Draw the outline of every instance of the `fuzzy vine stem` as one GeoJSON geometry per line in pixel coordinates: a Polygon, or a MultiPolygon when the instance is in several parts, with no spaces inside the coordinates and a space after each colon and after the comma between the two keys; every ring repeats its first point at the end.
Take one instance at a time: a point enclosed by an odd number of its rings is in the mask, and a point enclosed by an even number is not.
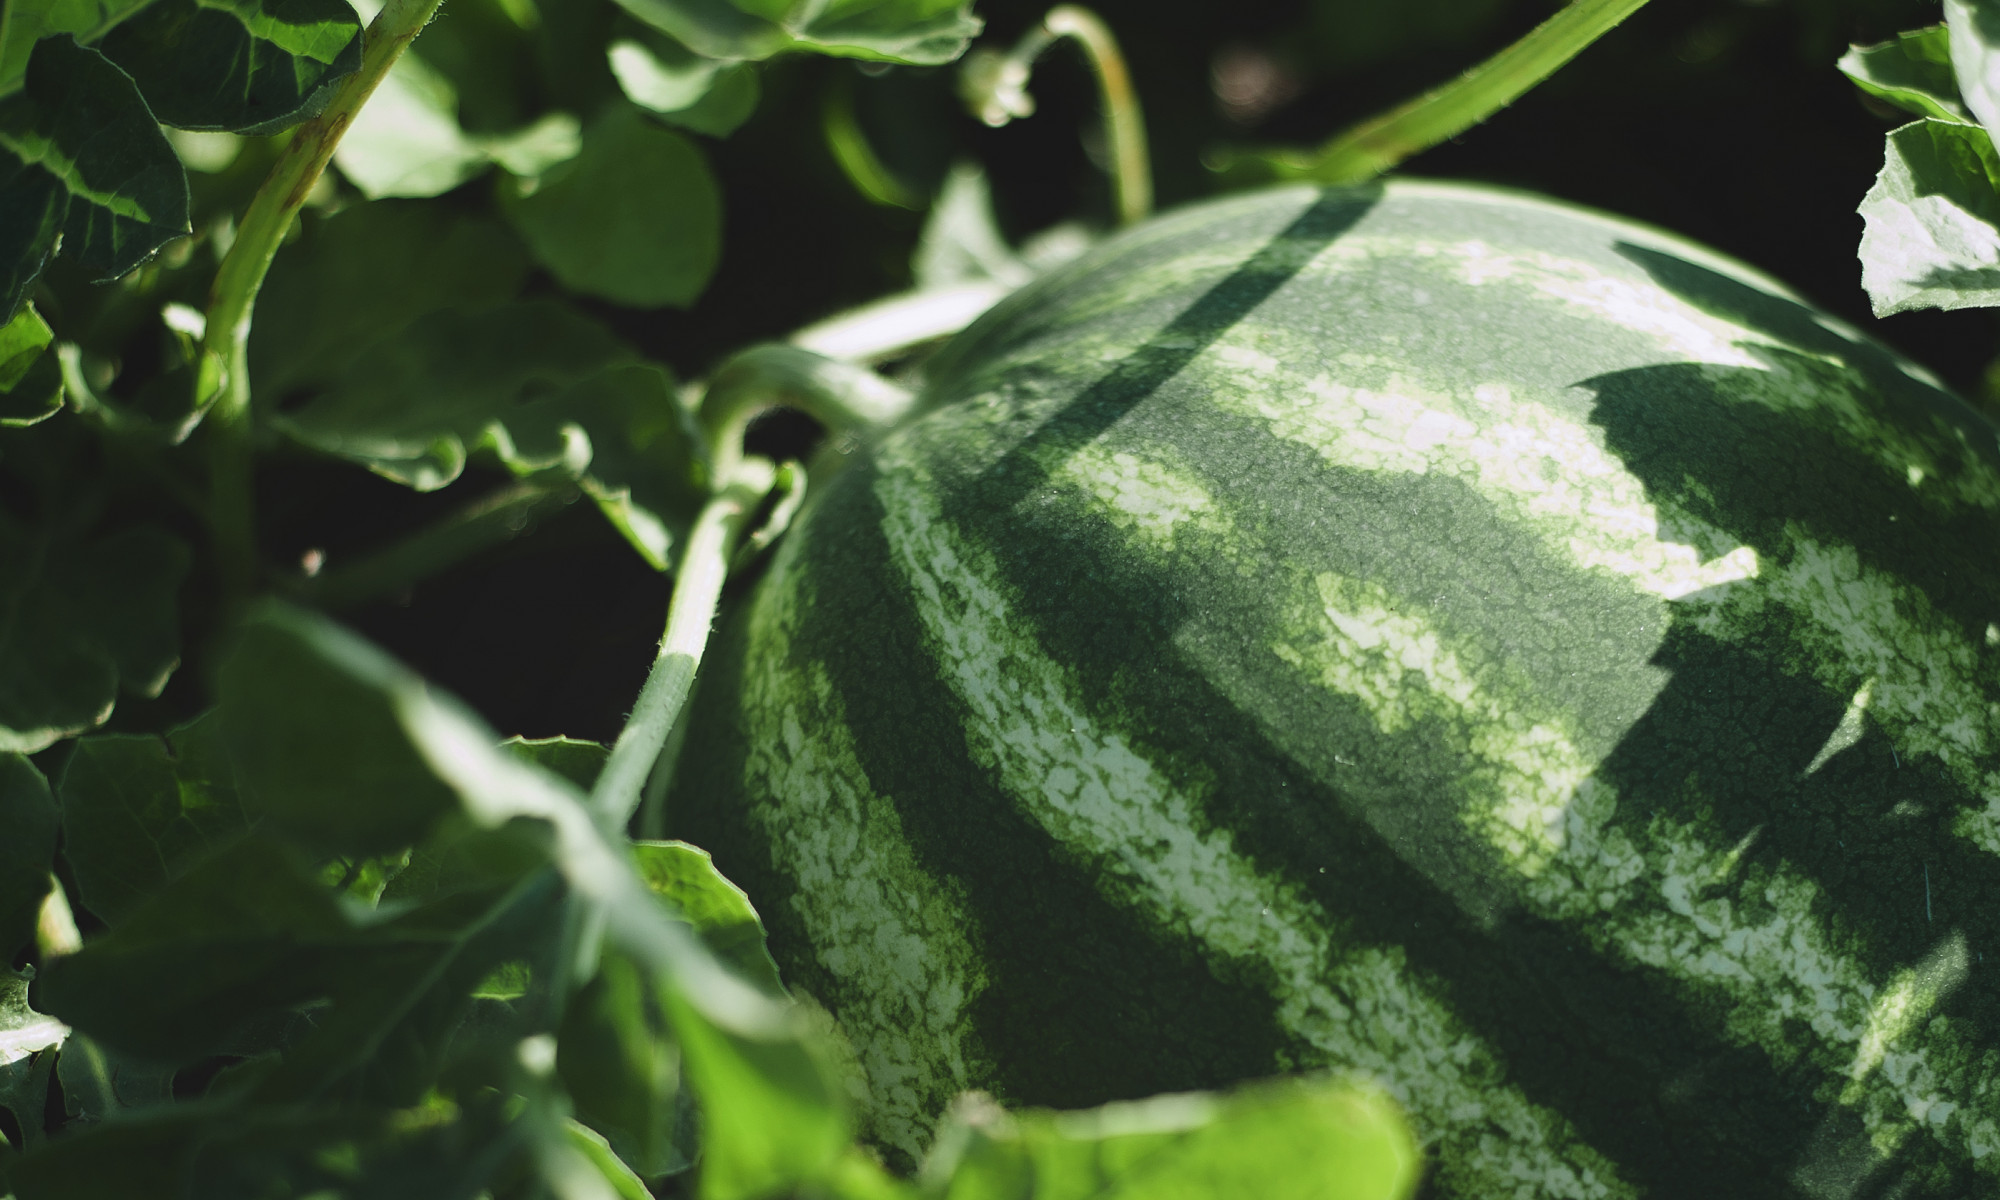
{"type": "Polygon", "coordinates": [[[252,463],[253,455],[247,349],[255,300],[283,238],[354,117],[411,42],[435,14],[443,0],[389,0],[364,32],[361,66],[341,84],[325,110],[300,126],[248,207],[231,248],[220,265],[210,291],[194,400],[197,411],[205,406],[211,477],[209,514],[225,596],[234,602],[247,595],[256,580],[252,463]]]}
{"type": "Polygon", "coordinates": [[[779,406],[795,407],[832,431],[842,432],[886,426],[907,411],[914,399],[908,391],[853,363],[836,360],[797,346],[774,344],[754,346],[730,358],[714,373],[696,415],[707,447],[711,480],[726,480],[742,461],[742,433],[758,414],[779,406]]]}
{"type": "Polygon", "coordinates": [[[1143,119],[1126,62],[1108,26],[1090,9],[1065,3],[1052,9],[1004,56],[984,56],[968,61],[966,80],[967,96],[984,122],[996,127],[1033,113],[1035,104],[1026,89],[1036,60],[1056,41],[1068,37],[1082,49],[1098,82],[1119,223],[1131,224],[1149,215],[1152,205],[1151,175],[1143,119]]]}

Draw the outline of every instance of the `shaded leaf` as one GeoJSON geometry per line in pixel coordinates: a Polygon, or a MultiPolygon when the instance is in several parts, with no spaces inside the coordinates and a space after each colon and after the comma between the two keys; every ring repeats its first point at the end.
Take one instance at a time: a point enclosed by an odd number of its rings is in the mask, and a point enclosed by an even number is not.
{"type": "Polygon", "coordinates": [[[535,255],[568,289],[637,307],[690,306],[707,285],[720,255],[721,213],[718,189],[702,153],[687,137],[653,124],[629,104],[612,105],[586,128],[581,153],[535,179],[518,181],[502,192],[503,210],[535,255]]]}
{"type": "Polygon", "coordinates": [[[53,340],[53,332],[31,304],[25,304],[0,330],[0,391],[7,391],[16,387],[27,374],[36,361],[44,355],[53,340]]]}
{"type": "Polygon", "coordinates": [[[756,70],[747,64],[726,62],[695,54],[673,41],[658,35],[645,40],[625,39],[610,44],[607,53],[611,70],[627,98],[665,122],[699,133],[720,137],[729,134],[753,113],[760,95],[756,70]]]}
{"type": "Polygon", "coordinates": [[[60,781],[65,858],[73,871],[81,904],[108,924],[116,925],[200,860],[246,833],[255,817],[238,794],[222,739],[221,720],[212,712],[163,736],[101,735],[80,740],[67,760],[60,781]]]}
{"type": "Polygon", "coordinates": [[[680,1054],[671,1037],[653,978],[624,955],[611,949],[602,956],[597,973],[566,1007],[557,1043],[557,1069],[580,1119],[607,1138],[612,1149],[641,1174],[652,1178],[690,1167],[691,1115],[680,1087],[680,1054]]]}
{"type": "Polygon", "coordinates": [[[2000,305],[2000,159],[1987,132],[1978,126],[1926,118],[1892,131],[1886,139],[1885,164],[1858,208],[1865,222],[1860,247],[1863,283],[1877,317],[1928,306],[1949,309],[2000,305]]]}
{"type": "Polygon", "coordinates": [[[528,271],[526,249],[498,220],[452,212],[442,206],[400,199],[352,205],[330,218],[306,223],[302,236],[280,249],[259,296],[249,349],[253,394],[272,399],[301,386],[324,384],[377,341],[436,310],[472,311],[494,306],[517,295],[528,271]]]}
{"type": "Polygon", "coordinates": [[[642,876],[653,893],[667,903],[668,910],[691,925],[715,954],[749,980],[776,995],[784,994],[777,966],[767,950],[765,928],[745,893],[715,869],[709,852],[680,841],[639,841],[632,848],[642,876]]]}
{"type": "Polygon", "coordinates": [[[21,525],[0,511],[0,750],[36,752],[61,738],[90,729],[107,719],[119,690],[147,696],[157,694],[178,662],[179,646],[175,594],[188,565],[187,552],[176,538],[146,526],[130,527],[95,540],[73,541],[21,525]]]}
{"type": "Polygon", "coordinates": [[[520,130],[504,135],[470,135],[457,123],[457,97],[448,79],[411,53],[399,59],[344,134],[333,159],[341,171],[367,197],[431,197],[453,189],[497,162],[517,173],[535,174],[575,155],[578,149],[578,125],[569,114],[553,113],[520,130]]]}
{"type": "Polygon", "coordinates": [[[1960,99],[1951,61],[1949,35],[1944,25],[1906,32],[1885,43],[1868,46],[1852,46],[1837,65],[1859,88],[1885,101],[1924,116],[1964,121],[1970,118],[1960,99]]]}
{"type": "Polygon", "coordinates": [[[823,4],[769,3],[755,0],[617,0],[626,11],[704,55],[724,59],[763,59],[784,50],[802,50],[837,56],[911,64],[934,65],[955,60],[983,27],[964,0],[836,0],[823,4]]]}
{"type": "Polygon", "coordinates": [[[63,253],[101,281],[115,278],[136,267],[168,241],[189,232],[189,193],[184,170],[130,78],[96,51],[79,46],[66,35],[37,42],[28,63],[23,90],[0,101],[0,226],[9,232],[0,238],[0,312],[11,318],[61,233],[63,253]]]}
{"type": "Polygon", "coordinates": [[[49,890],[60,816],[44,777],[29,760],[20,754],[0,753],[0,896],[0,963],[11,962],[34,937],[40,907],[49,890]]]}
{"type": "Polygon", "coordinates": [[[317,114],[331,96],[332,86],[361,65],[361,23],[347,0],[159,0],[117,26],[97,45],[102,53],[132,76],[161,122],[182,128],[260,134],[274,133],[317,114]]]}
{"type": "Polygon", "coordinates": [[[2000,128],[2000,4],[1992,0],[1943,0],[1950,58],[1960,94],[1966,107],[1990,133],[2000,128]]]}
{"type": "Polygon", "coordinates": [[[74,1033],[61,1045],[55,1073],[63,1089],[65,1111],[70,1117],[99,1122],[131,1109],[169,1102],[174,1068],[127,1057],[105,1048],[83,1033],[74,1033]]]}
{"type": "Polygon", "coordinates": [[[1308,1076],[1252,1085],[1230,1093],[1169,1095],[1077,1112],[1032,1111],[1009,1115],[983,1097],[970,1096],[953,1105],[922,1171],[926,1193],[948,1200],[1230,1200],[1251,1195],[1263,1200],[1403,1200],[1413,1194],[1423,1169],[1417,1143],[1395,1105],[1372,1087],[1339,1078],[1308,1076]]]}
{"type": "Polygon", "coordinates": [[[501,743],[503,749],[564,779],[585,792],[592,787],[608,756],[608,750],[602,743],[559,736],[542,739],[510,738],[501,743]]]}

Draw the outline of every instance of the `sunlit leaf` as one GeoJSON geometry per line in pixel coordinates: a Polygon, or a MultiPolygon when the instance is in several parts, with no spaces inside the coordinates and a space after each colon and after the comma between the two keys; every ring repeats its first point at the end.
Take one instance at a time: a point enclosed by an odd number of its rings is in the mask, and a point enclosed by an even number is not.
{"type": "Polygon", "coordinates": [[[983,26],[964,0],[834,0],[830,3],[805,5],[741,0],[617,0],[626,11],[704,55],[725,59],[761,59],[789,49],[888,62],[934,65],[954,60],[983,26]]]}
{"type": "Polygon", "coordinates": [[[689,922],[714,952],[751,981],[776,994],[784,994],[777,967],[767,950],[764,926],[745,893],[716,869],[708,852],[681,841],[639,841],[632,847],[640,870],[650,889],[680,918],[689,922]]]}
{"type": "Polygon", "coordinates": [[[751,115],[759,98],[757,70],[747,64],[726,62],[694,54],[670,39],[656,36],[645,41],[626,39],[612,43],[607,51],[609,64],[627,98],[665,122],[710,136],[726,136],[751,115]]]}
{"type": "Polygon", "coordinates": [[[940,288],[963,283],[995,282],[1012,287],[1026,282],[1035,272],[1014,253],[1002,235],[992,207],[991,191],[982,169],[962,162],[951,169],[925,222],[912,263],[912,272],[918,288],[940,288]]]}
{"type": "Polygon", "coordinates": [[[654,979],[622,953],[606,951],[596,976],[568,1003],[558,1041],[557,1069],[580,1119],[607,1138],[612,1149],[643,1176],[654,1177],[684,1170],[691,1164],[691,1109],[680,1087],[680,1053],[670,1034],[654,979]]]}
{"type": "Polygon", "coordinates": [[[635,307],[690,306],[706,287],[720,254],[721,210],[718,189],[699,147],[680,134],[660,127],[626,104],[609,107],[585,129],[581,153],[533,180],[522,180],[503,192],[503,208],[536,257],[569,289],[635,307]]]}
{"type": "Polygon", "coordinates": [[[1886,140],[1885,165],[1859,207],[1865,225],[1860,245],[1862,282],[1877,316],[1928,307],[1951,309],[2000,305],[2000,157],[1984,127],[1927,118],[1891,131],[1886,140]]]}
{"type": "Polygon", "coordinates": [[[264,134],[276,132],[316,114],[327,102],[334,84],[359,67],[361,55],[361,23],[347,0],[159,0],[115,27],[97,46],[105,56],[132,76],[161,122],[182,128],[264,134]]]}
{"type": "Polygon", "coordinates": [[[1859,88],[1885,101],[1924,116],[1963,121],[1970,118],[1959,96],[1952,66],[1948,30],[1941,25],[1904,33],[1883,44],[1851,47],[1837,65],[1859,88]]]}
{"type": "Polygon", "coordinates": [[[587,791],[594,783],[608,755],[608,749],[600,743],[565,737],[530,739],[515,737],[500,743],[504,749],[568,781],[579,789],[587,791]]]}
{"type": "Polygon", "coordinates": [[[10,0],[0,8],[0,96],[19,88],[31,51],[40,39],[59,34],[73,34],[85,44],[155,0],[10,0]]]}
{"type": "Polygon", "coordinates": [[[651,1200],[652,1194],[631,1167],[624,1163],[607,1140],[591,1129],[575,1121],[565,1122],[565,1130],[574,1149],[601,1177],[617,1200],[651,1200]]]}
{"type": "Polygon", "coordinates": [[[130,78],[93,49],[80,47],[66,35],[38,41],[28,62],[23,90],[0,100],[0,313],[10,320],[61,234],[63,253],[97,278],[109,280],[130,271],[171,239],[189,232],[189,197],[185,172],[130,78]]]}
{"type": "Polygon", "coordinates": [[[2000,129],[2000,4],[1992,0],[1944,0],[1945,27],[1949,31],[1948,44],[1950,59],[1963,103],[1990,134],[2000,129]]]}
{"type": "Polygon", "coordinates": [[[552,113],[518,131],[502,135],[472,135],[461,129],[457,117],[457,96],[448,79],[414,55],[406,54],[398,61],[342,137],[333,160],[345,176],[368,197],[430,197],[449,191],[497,163],[518,174],[538,173],[577,154],[578,123],[568,114],[552,113]]]}
{"type": "Polygon", "coordinates": [[[187,551],[176,538],[146,526],[130,526],[98,539],[69,540],[48,529],[25,526],[0,511],[0,750],[35,752],[66,736],[88,730],[106,719],[120,690],[143,696],[156,695],[178,663],[179,641],[175,596],[188,564],[187,551]]]}
{"type": "Polygon", "coordinates": [[[43,1141],[50,1087],[57,1050],[70,1032],[61,1022],[34,1009],[28,1001],[28,988],[34,972],[16,972],[0,964],[0,1108],[12,1114],[27,1149],[43,1141]]]}
{"type": "Polygon", "coordinates": [[[18,754],[0,752],[0,962],[11,962],[33,938],[40,906],[49,889],[59,827],[59,813],[45,778],[27,758],[18,754]]]}

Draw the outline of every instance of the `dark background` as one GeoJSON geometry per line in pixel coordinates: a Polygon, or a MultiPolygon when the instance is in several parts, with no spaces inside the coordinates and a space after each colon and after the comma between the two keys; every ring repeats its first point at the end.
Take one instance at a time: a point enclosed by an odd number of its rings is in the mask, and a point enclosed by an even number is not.
{"type": "MultiPolygon", "coordinates": [[[[1924,0],[1656,0],[1506,112],[1406,165],[1407,174],[1479,180],[1526,188],[1639,218],[1710,243],[1786,281],[1812,301],[1928,366],[1977,403],[2000,341],[1991,312],[1913,313],[1875,322],[1859,285],[1857,205],[1882,161],[1882,134],[1900,118],[1865,103],[1833,65],[1845,47],[1941,20],[1940,7],[1924,0]]],[[[1065,219],[1107,222],[1109,189],[1085,148],[1095,133],[1095,84],[1075,52],[1059,46],[1037,72],[1038,115],[994,131],[969,118],[954,97],[955,67],[869,71],[846,62],[796,57],[767,65],[759,112],[729,140],[708,143],[727,201],[725,244],[717,281],[690,312],[597,309],[630,340],[692,377],[738,347],[909,285],[908,263],[922,214],[872,203],[842,174],[825,142],[821,113],[832,89],[848,87],[876,153],[909,188],[926,194],[961,157],[986,166],[1003,226],[1015,239],[1065,219]]],[[[1144,103],[1160,206],[1201,198],[1219,186],[1203,159],[1221,145],[1316,144],[1348,124],[1444,81],[1519,36],[1555,9],[1547,0],[1107,0],[1097,9],[1122,39],[1144,103]]],[[[511,545],[391,600],[341,615],[480,709],[505,733],[614,738],[650,663],[669,589],[582,503],[511,545]]],[[[294,461],[263,479],[266,545],[285,553],[363,546],[460,505],[499,482],[475,472],[445,492],[421,498],[341,465],[294,461]]],[[[988,0],[986,44],[1009,45],[1047,6],[988,0]]],[[[604,0],[562,0],[571,27],[616,19],[604,0]]],[[[572,106],[602,93],[609,77],[583,76],[551,89],[572,106]]],[[[765,436],[797,442],[798,425],[765,436]]],[[[467,124],[481,118],[468,95],[467,124]]]]}

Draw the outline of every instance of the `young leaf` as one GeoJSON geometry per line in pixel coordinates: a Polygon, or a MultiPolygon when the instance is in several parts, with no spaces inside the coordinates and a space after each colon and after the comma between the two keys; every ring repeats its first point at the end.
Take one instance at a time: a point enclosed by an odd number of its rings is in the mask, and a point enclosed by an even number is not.
{"type": "Polygon", "coordinates": [[[53,340],[53,332],[31,304],[22,307],[9,322],[0,327],[0,391],[10,390],[20,383],[37,360],[41,358],[53,340]]]}
{"type": "Polygon", "coordinates": [[[188,564],[187,551],[175,537],[145,525],[130,526],[96,540],[76,541],[18,523],[0,510],[0,749],[31,753],[104,722],[120,689],[144,696],[156,695],[178,663],[179,649],[175,596],[188,564]]]}
{"type": "Polygon", "coordinates": [[[1949,32],[1949,53],[1960,93],[1967,108],[1990,133],[2000,128],[2000,0],[1944,0],[1945,25],[1949,32]]]}
{"type": "Polygon", "coordinates": [[[582,152],[534,180],[520,180],[502,193],[503,209],[536,256],[569,289],[635,307],[688,306],[701,294],[716,266],[720,252],[721,214],[719,192],[701,150],[682,135],[659,127],[628,104],[611,106],[585,129],[582,152]]]}
{"type": "Polygon", "coordinates": [[[398,199],[352,205],[330,218],[306,222],[301,236],[279,250],[259,296],[249,349],[254,395],[276,400],[298,387],[324,385],[381,339],[427,313],[440,310],[471,311],[493,307],[517,295],[529,270],[525,248],[502,223],[487,217],[457,213],[438,205],[398,199]]]}
{"type": "Polygon", "coordinates": [[[60,410],[62,403],[62,378],[56,352],[51,347],[53,333],[31,304],[24,304],[11,320],[0,328],[0,427],[33,425],[60,410]]]}
{"type": "Polygon", "coordinates": [[[1863,90],[1887,102],[1924,116],[1961,121],[1969,120],[1953,74],[1949,35],[1945,26],[1939,25],[1903,33],[1887,42],[1869,46],[1852,46],[1838,62],[1838,68],[1863,90]]]}
{"type": "Polygon", "coordinates": [[[255,818],[238,793],[221,737],[221,720],[212,712],[163,736],[101,735],[80,740],[66,762],[60,781],[65,859],[75,877],[79,902],[107,924],[116,925],[202,859],[245,834],[255,818]]]}
{"type": "Polygon", "coordinates": [[[1865,222],[1860,247],[1863,283],[1877,317],[1929,306],[1948,309],[2000,305],[2000,157],[1984,127],[1926,118],[1892,131],[1886,139],[1885,164],[1858,208],[1865,222]]]}
{"type": "Polygon", "coordinates": [[[0,100],[0,247],[0,313],[11,319],[60,234],[64,253],[102,281],[116,278],[137,266],[168,241],[189,232],[189,194],[184,170],[131,79],[95,50],[81,47],[66,35],[38,41],[28,61],[23,91],[0,100]]]}
{"type": "Polygon", "coordinates": [[[720,137],[729,134],[753,113],[759,96],[757,71],[747,64],[724,62],[695,54],[668,38],[657,36],[645,40],[625,39],[610,44],[607,53],[610,67],[626,97],[663,121],[699,133],[720,137]]]}
{"type": "Polygon", "coordinates": [[[34,937],[40,907],[49,890],[60,816],[44,777],[27,758],[18,754],[0,753],[0,896],[0,962],[11,962],[34,937]]]}
{"type": "Polygon", "coordinates": [[[332,86],[360,66],[362,25],[346,0],[159,0],[116,26],[97,46],[102,53],[132,76],[161,122],[185,129],[230,131],[256,135],[274,133],[315,115],[330,97],[332,86]]]}
{"type": "Polygon", "coordinates": [[[626,11],[704,55],[721,59],[763,59],[788,48],[830,55],[918,65],[937,65],[957,59],[983,26],[964,0],[838,0],[824,4],[769,3],[765,0],[617,0],[626,11]]]}
{"type": "Polygon", "coordinates": [[[982,1097],[963,1098],[949,1113],[922,1171],[927,1193],[942,1200],[1229,1200],[1250,1195],[1266,1200],[1404,1200],[1413,1193],[1422,1171],[1417,1142],[1393,1103],[1378,1092],[1344,1079],[1309,1076],[1256,1084],[1227,1094],[1175,1094],[1079,1112],[1032,1111],[1009,1115],[982,1097]]]}
{"type": "Polygon", "coordinates": [[[775,962],[768,952],[764,927],[745,893],[716,869],[708,852],[681,841],[639,841],[632,846],[639,868],[649,888],[667,904],[670,912],[691,924],[717,957],[735,967],[742,976],[776,995],[785,994],[775,962]]]}

